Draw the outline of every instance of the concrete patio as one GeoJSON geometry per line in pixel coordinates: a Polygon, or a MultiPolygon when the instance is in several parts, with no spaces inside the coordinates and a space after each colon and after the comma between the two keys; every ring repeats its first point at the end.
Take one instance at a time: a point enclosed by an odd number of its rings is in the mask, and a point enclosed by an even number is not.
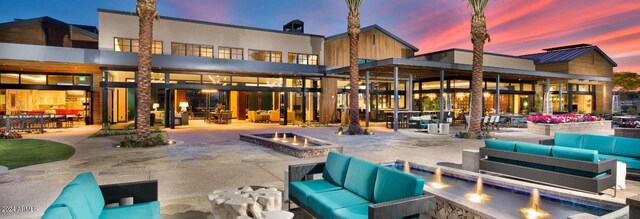
{"type": "MultiPolygon", "coordinates": [[[[299,159],[267,148],[240,141],[238,135],[243,133],[294,132],[314,137],[343,146],[346,153],[376,162],[389,161],[400,159],[427,164],[437,164],[456,167],[462,162],[462,149],[476,149],[485,145],[483,141],[459,139],[444,135],[432,135],[418,132],[414,129],[406,129],[396,133],[377,124],[373,126],[374,136],[335,136],[337,127],[322,127],[306,128],[289,126],[285,127],[274,124],[259,124],[235,121],[229,125],[216,125],[194,122],[190,126],[169,130],[165,133],[169,139],[176,140],[179,144],[154,148],[129,149],[112,147],[123,137],[87,138],[98,130],[100,126],[90,126],[49,132],[45,134],[35,135],[26,135],[25,138],[36,138],[57,141],[72,145],[77,151],[69,160],[33,166],[11,170],[0,176],[0,206],[32,206],[38,208],[37,212],[0,212],[1,218],[38,218],[60,193],[61,189],[79,173],[87,171],[93,172],[99,184],[105,184],[152,179],[157,179],[159,183],[159,197],[163,218],[209,218],[211,209],[206,197],[207,193],[215,189],[225,189],[236,188],[246,185],[256,185],[283,188],[283,171],[291,164],[321,161],[325,158],[299,159]]],[[[502,128],[495,132],[497,138],[520,141],[535,142],[549,137],[527,133],[526,129],[502,128]]],[[[627,180],[627,190],[618,191],[616,200],[623,202],[626,197],[638,194],[640,190],[640,183],[627,180]]],[[[613,191],[608,189],[603,196],[612,197],[613,191]]],[[[462,130],[462,126],[454,126],[452,132],[462,130]]]]}

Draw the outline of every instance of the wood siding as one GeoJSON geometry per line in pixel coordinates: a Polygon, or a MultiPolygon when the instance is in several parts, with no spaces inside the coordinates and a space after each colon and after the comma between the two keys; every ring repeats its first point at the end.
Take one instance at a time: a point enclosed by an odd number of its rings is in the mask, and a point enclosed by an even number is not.
{"type": "MultiPolygon", "coordinates": [[[[374,29],[360,33],[359,50],[359,57],[363,59],[369,59],[378,60],[390,58],[408,58],[414,56],[414,51],[410,48],[379,31],[374,29]]],[[[325,41],[325,48],[324,53],[325,61],[325,65],[330,66],[349,66],[349,44],[348,37],[341,37],[343,38],[334,39],[329,41],[325,41]]]]}
{"type": "Polygon", "coordinates": [[[37,23],[31,25],[21,26],[10,28],[0,30],[0,42],[24,44],[41,45],[54,46],[67,47],[71,47],[71,42],[69,36],[69,31],[52,24],[44,23],[37,23]],[[45,30],[48,32],[47,37],[45,37],[45,30]]]}
{"type": "Polygon", "coordinates": [[[613,71],[613,67],[605,58],[595,51],[591,51],[574,60],[569,62],[568,67],[569,65],[568,73],[582,75],[599,76],[608,77],[612,77],[613,71]]]}

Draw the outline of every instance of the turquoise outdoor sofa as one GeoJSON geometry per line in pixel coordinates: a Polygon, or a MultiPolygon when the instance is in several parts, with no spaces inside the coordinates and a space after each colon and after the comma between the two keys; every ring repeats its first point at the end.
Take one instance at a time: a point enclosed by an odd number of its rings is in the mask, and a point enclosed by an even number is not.
{"type": "Polygon", "coordinates": [[[480,148],[480,171],[498,173],[510,176],[586,191],[597,193],[610,188],[615,188],[615,183],[617,170],[616,159],[608,157],[600,157],[599,151],[586,149],[560,146],[553,146],[530,143],[489,139],[485,141],[485,147],[480,148]]]}
{"type": "Polygon", "coordinates": [[[98,185],[91,171],[79,175],[64,188],[61,193],[48,209],[44,212],[43,219],[127,219],[137,219],[141,218],[156,219],[160,219],[160,207],[157,198],[157,180],[107,185],[98,185]],[[133,205],[105,208],[105,204],[114,203],[118,203],[121,198],[126,198],[133,197],[133,205]]]}
{"type": "Polygon", "coordinates": [[[329,152],[326,162],[294,165],[289,165],[289,196],[290,200],[315,217],[323,219],[349,219],[372,218],[377,219],[400,218],[410,216],[416,216],[423,212],[435,209],[435,196],[428,194],[423,194],[424,179],[419,177],[376,164],[354,157],[335,152],[329,152]],[[313,175],[322,173],[322,179],[313,180],[313,175]]]}
{"type": "Polygon", "coordinates": [[[640,173],[640,139],[611,136],[607,136],[586,134],[562,133],[556,132],[553,139],[541,140],[539,144],[550,145],[593,150],[598,152],[600,160],[611,158],[614,158],[626,164],[627,166],[627,173],[637,174],[640,173]]]}

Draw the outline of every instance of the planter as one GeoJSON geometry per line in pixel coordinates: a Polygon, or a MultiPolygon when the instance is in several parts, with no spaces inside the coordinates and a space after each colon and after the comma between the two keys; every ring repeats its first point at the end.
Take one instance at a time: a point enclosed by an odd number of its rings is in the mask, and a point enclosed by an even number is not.
{"type": "Polygon", "coordinates": [[[640,128],[615,128],[614,131],[614,135],[616,136],[623,137],[636,138],[640,138],[640,128]]]}
{"type": "Polygon", "coordinates": [[[598,132],[602,132],[611,130],[611,121],[602,120],[604,121],[583,122],[563,123],[554,124],[538,123],[527,122],[527,128],[528,132],[536,134],[545,135],[553,137],[555,132],[578,133],[583,133],[590,132],[588,133],[598,132]]]}

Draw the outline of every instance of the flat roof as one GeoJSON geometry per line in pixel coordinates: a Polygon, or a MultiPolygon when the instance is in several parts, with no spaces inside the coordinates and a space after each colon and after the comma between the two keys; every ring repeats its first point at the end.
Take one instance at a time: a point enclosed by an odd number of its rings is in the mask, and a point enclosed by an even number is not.
{"type": "MultiPolygon", "coordinates": [[[[287,32],[279,30],[270,29],[254,27],[245,26],[228,24],[196,20],[181,18],[164,16],[160,15],[160,18],[163,19],[176,21],[183,22],[200,24],[218,26],[234,28],[251,30],[271,32],[276,33],[296,35],[304,36],[319,37],[325,38],[323,35],[292,32],[287,32]]],[[[126,15],[135,16],[137,17],[137,14],[134,12],[130,12],[115,10],[98,8],[98,12],[126,15]]]]}
{"type": "MultiPolygon", "coordinates": [[[[443,53],[457,51],[473,53],[473,50],[464,49],[458,48],[450,48],[452,49],[448,49],[431,52],[421,54],[413,56],[416,57],[425,56],[430,55],[443,53]]],[[[490,55],[506,57],[511,58],[516,58],[518,59],[531,60],[529,59],[518,56],[505,54],[486,52],[483,53],[486,55],[490,55]]]]}

